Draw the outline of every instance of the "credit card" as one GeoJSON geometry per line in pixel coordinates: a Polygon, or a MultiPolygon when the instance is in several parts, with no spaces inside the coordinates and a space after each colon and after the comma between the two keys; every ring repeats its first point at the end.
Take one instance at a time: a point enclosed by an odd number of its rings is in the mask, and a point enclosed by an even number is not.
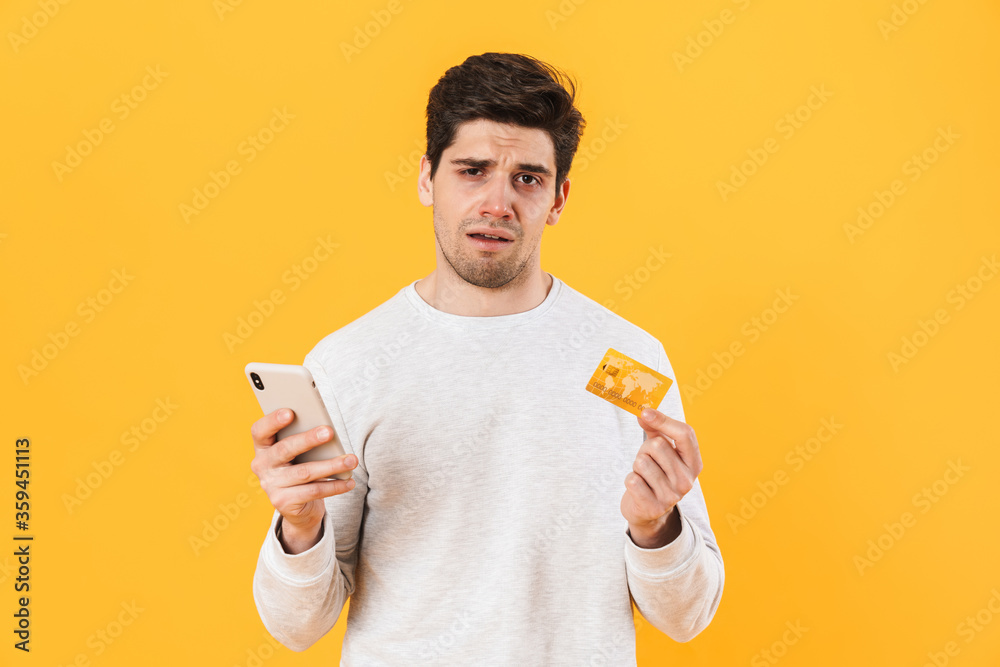
{"type": "Polygon", "coordinates": [[[637,416],[647,407],[656,409],[673,382],[670,378],[613,349],[610,347],[586,386],[588,391],[637,416]]]}

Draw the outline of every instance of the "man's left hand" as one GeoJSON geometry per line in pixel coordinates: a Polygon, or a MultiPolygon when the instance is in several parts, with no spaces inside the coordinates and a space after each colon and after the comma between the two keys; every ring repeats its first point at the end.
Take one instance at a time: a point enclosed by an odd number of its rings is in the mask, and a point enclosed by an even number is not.
{"type": "Polygon", "coordinates": [[[647,435],[637,454],[632,471],[625,478],[626,491],[621,502],[621,512],[628,522],[630,535],[634,543],[641,548],[659,548],[673,541],[681,531],[679,515],[675,507],[682,497],[690,491],[703,466],[694,430],[686,423],[672,418],[658,411],[646,408],[652,415],[651,419],[639,418],[639,424],[647,435]]]}

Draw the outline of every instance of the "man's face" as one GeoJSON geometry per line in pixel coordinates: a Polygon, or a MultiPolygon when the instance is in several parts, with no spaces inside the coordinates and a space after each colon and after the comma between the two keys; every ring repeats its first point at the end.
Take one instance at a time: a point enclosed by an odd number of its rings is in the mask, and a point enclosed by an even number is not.
{"type": "Polygon", "coordinates": [[[555,187],[556,172],[554,146],[546,131],[479,119],[460,124],[453,144],[444,150],[434,180],[430,181],[430,161],[422,157],[418,193],[422,204],[433,207],[434,230],[440,255],[464,281],[481,287],[501,288],[526,271],[540,270],[540,239],[546,224],[555,225],[569,192],[569,180],[565,181],[557,194],[555,187]],[[475,234],[483,231],[510,239],[506,241],[491,241],[475,234]]]}

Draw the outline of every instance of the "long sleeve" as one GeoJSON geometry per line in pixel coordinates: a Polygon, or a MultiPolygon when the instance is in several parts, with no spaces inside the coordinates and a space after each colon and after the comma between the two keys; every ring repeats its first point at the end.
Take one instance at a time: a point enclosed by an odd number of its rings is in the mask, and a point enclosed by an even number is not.
{"type": "MultiPolygon", "coordinates": [[[[677,505],[681,521],[681,532],[672,542],[658,549],[643,549],[633,543],[626,527],[625,548],[625,563],[629,591],[640,613],[655,627],[679,643],[689,641],[707,627],[719,606],[724,586],[724,566],[722,556],[710,524],[700,479],[696,479],[694,486],[677,505]]],[[[659,407],[660,411],[678,420],[685,421],[678,384],[661,344],[658,371],[675,380],[659,407]]]]}
{"type": "MultiPolygon", "coordinates": [[[[554,277],[545,301],[528,311],[499,316],[462,316],[435,309],[417,293],[415,280],[390,299],[322,339],[303,362],[312,373],[345,449],[358,456],[357,488],[327,500],[324,531],[316,545],[299,555],[285,555],[272,531],[267,533],[254,579],[255,600],[267,630],[288,648],[300,651],[314,644],[347,615],[341,654],[343,665],[604,665],[635,667],[636,610],[667,636],[686,642],[707,626],[716,611],[722,588],[722,565],[699,486],[678,503],[681,530],[677,539],[661,549],[641,549],[631,542],[620,508],[624,479],[645,436],[635,416],[586,391],[586,383],[610,346],[673,378],[662,346],[652,335],[554,277]]],[[[683,418],[678,387],[673,386],[658,407],[672,417],[683,418]]],[[[709,475],[700,477],[707,490],[714,468],[707,435],[703,450],[709,475]]]]}
{"type": "Polygon", "coordinates": [[[313,375],[346,453],[358,455],[359,464],[353,471],[356,487],[347,493],[325,498],[326,512],[321,539],[308,550],[294,555],[286,553],[276,535],[280,514],[275,511],[259,555],[253,581],[253,597],[261,618],[268,632],[283,645],[294,651],[304,651],[325,635],[336,623],[348,598],[354,593],[360,527],[368,485],[367,470],[360,464],[364,460],[353,449],[328,379],[321,365],[308,355],[304,364],[313,375]]]}

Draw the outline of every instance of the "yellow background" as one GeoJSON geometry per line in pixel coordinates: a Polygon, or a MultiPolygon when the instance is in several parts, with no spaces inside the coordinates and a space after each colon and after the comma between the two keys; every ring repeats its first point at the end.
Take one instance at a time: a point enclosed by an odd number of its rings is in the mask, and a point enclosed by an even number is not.
{"type": "Polygon", "coordinates": [[[707,389],[683,400],[706,462],[701,481],[728,575],[721,605],[710,627],[688,644],[678,644],[641,622],[637,634],[639,665],[769,665],[760,651],[774,651],[782,665],[921,665],[955,641],[948,665],[994,665],[1000,653],[1000,619],[983,612],[1000,581],[997,523],[997,333],[1000,280],[986,280],[962,309],[947,295],[998,252],[998,82],[1000,10],[996,2],[721,0],[663,4],[594,0],[488,3],[409,1],[365,44],[358,36],[388,2],[290,3],[241,2],[224,11],[214,2],[69,2],[48,18],[38,1],[14,0],[0,8],[3,141],[0,260],[4,289],[2,462],[0,592],[3,664],[197,665],[337,665],[346,616],[309,652],[271,651],[251,597],[251,576],[272,510],[250,475],[250,426],[260,413],[241,371],[249,360],[296,364],[322,336],[357,318],[434,268],[431,216],[417,201],[412,159],[423,151],[426,94],[447,68],[486,50],[525,52],[564,68],[581,82],[579,105],[589,124],[574,169],[565,215],[543,237],[543,268],[660,338],[683,389],[711,371],[707,389]],[[17,437],[32,438],[32,652],[13,650],[13,444],[17,437]],[[276,288],[286,299],[232,351],[223,338],[276,288]],[[232,159],[242,170],[188,223],[179,211],[232,159]],[[853,243],[845,229],[898,178],[906,190],[853,243]],[[53,166],[107,118],[115,128],[61,180],[53,166]],[[271,121],[275,107],[295,116],[251,162],[238,147],[271,121]],[[785,457],[831,418],[843,425],[800,470],[785,457]],[[779,148],[724,200],[718,185],[770,139],[779,148]],[[340,246],[295,289],[282,277],[314,252],[320,236],[340,246]],[[947,128],[957,137],[915,182],[903,169],[947,128]],[[924,513],[913,499],[958,461],[969,469],[924,513]],[[119,465],[70,512],[64,498],[117,451],[119,465]],[[940,308],[947,318],[904,365],[889,360],[940,308]],[[124,119],[114,101],[142,84],[148,67],[165,74],[124,119]],[[73,323],[80,327],[26,383],[18,372],[73,323]],[[214,520],[241,501],[240,514],[197,551],[190,541],[214,520]],[[110,645],[97,641],[126,603],[143,609],[110,645]],[[132,452],[119,438],[144,422],[155,430],[132,452]],[[880,539],[890,547],[861,573],[856,562],[880,539]],[[799,298],[775,318],[766,311],[786,288],[799,298]],[[671,255],[659,271],[643,272],[652,246],[671,255]],[[151,420],[159,398],[178,406],[162,424],[151,420]],[[790,138],[777,124],[795,112],[806,119],[790,138]],[[899,538],[885,537],[905,511],[915,518],[899,538]],[[992,620],[970,636],[960,626],[977,613],[992,620]],[[761,505],[745,524],[733,523],[745,500],[761,505]],[[104,291],[123,268],[132,278],[118,294],[104,291]],[[111,298],[89,322],[78,304],[111,298]],[[716,360],[737,341],[744,347],[725,370],[716,360]],[[831,95],[808,109],[812,86],[831,95]],[[754,316],[772,321],[751,341],[754,316]],[[808,628],[800,638],[785,633],[786,622],[808,628]],[[624,276],[645,280],[628,294],[624,276]],[[366,44],[348,58],[340,45],[366,44]],[[786,482],[761,496],[776,474],[786,482]]]}

